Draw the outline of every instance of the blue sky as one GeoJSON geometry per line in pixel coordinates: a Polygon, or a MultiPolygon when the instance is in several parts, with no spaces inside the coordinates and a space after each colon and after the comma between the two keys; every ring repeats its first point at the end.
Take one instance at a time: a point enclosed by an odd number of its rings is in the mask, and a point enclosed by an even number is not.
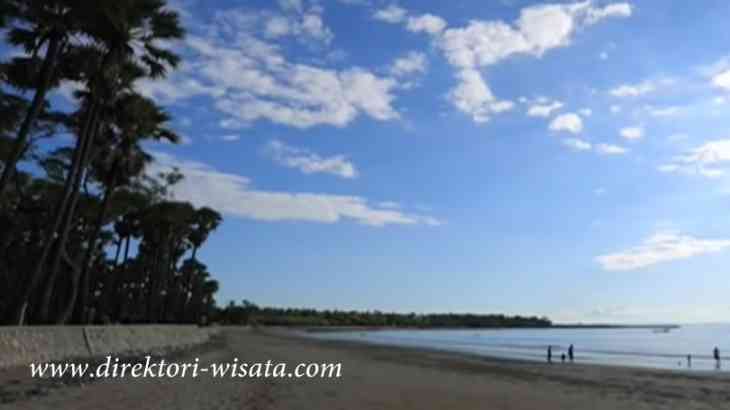
{"type": "MultiPolygon", "coordinates": [[[[186,58],[183,67],[164,81],[140,83],[140,91],[156,99],[175,116],[173,127],[185,137],[185,145],[150,145],[158,160],[152,171],[178,165],[187,177],[175,195],[225,212],[225,221],[200,254],[222,285],[218,301],[247,299],[265,305],[428,312],[498,312],[546,315],[556,320],[602,322],[723,321],[730,315],[728,268],[730,264],[730,130],[730,28],[730,3],[724,0],[667,3],[658,0],[559,2],[507,1],[413,1],[347,0],[221,1],[179,0],[171,4],[182,14],[189,35],[185,41],[171,45],[186,58]]],[[[59,94],[67,94],[74,84],[66,84],[59,94]]]]}

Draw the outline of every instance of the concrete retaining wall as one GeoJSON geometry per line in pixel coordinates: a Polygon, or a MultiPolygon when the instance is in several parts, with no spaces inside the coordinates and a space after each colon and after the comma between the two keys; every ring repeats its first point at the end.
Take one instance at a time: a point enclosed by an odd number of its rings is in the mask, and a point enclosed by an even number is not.
{"type": "Polygon", "coordinates": [[[0,368],[23,365],[33,362],[55,361],[70,358],[80,358],[97,356],[158,352],[164,349],[176,349],[188,347],[206,342],[218,329],[212,327],[204,328],[186,325],[147,325],[129,326],[117,325],[115,326],[48,326],[0,327],[0,368]]]}

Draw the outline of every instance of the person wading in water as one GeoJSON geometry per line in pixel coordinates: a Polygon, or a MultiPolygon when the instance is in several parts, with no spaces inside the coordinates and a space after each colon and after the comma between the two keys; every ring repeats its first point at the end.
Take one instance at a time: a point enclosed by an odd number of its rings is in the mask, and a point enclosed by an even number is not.
{"type": "Polygon", "coordinates": [[[548,363],[552,363],[552,346],[548,346],[547,355],[547,359],[548,363]]]}
{"type": "Polygon", "coordinates": [[[569,347],[568,352],[568,357],[570,362],[573,363],[574,361],[574,347],[572,343],[569,347]]]}

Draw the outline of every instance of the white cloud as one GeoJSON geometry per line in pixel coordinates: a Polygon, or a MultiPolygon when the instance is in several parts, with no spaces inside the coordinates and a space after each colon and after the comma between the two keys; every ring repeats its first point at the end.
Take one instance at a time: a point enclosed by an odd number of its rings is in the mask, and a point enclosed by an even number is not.
{"type": "Polygon", "coordinates": [[[54,89],[53,92],[59,94],[69,102],[74,103],[77,102],[73,94],[77,91],[83,90],[85,87],[83,83],[76,81],[62,81],[58,88],[54,89]]]}
{"type": "Polygon", "coordinates": [[[679,171],[680,167],[678,164],[665,164],[657,167],[657,170],[664,173],[673,173],[679,171]]]}
{"type": "Polygon", "coordinates": [[[607,191],[605,188],[601,187],[600,187],[598,188],[597,188],[593,191],[594,195],[599,196],[603,196],[607,191]]]}
{"type": "Polygon", "coordinates": [[[670,142],[674,143],[686,140],[689,138],[689,135],[685,133],[676,133],[668,136],[667,139],[670,142]]]}
{"type": "Polygon", "coordinates": [[[610,13],[602,13],[589,2],[572,4],[553,4],[533,6],[522,9],[519,18],[514,25],[499,21],[472,20],[466,27],[450,28],[444,32],[440,45],[450,63],[458,67],[472,67],[492,65],[513,54],[528,54],[539,56],[550,49],[569,45],[572,36],[578,28],[596,23],[602,18],[617,15],[610,13]]]}
{"type": "Polygon", "coordinates": [[[350,5],[369,5],[371,4],[370,0],[336,0],[339,2],[343,4],[350,5]]]}
{"type": "Polygon", "coordinates": [[[667,173],[678,173],[688,175],[697,175],[709,178],[717,178],[725,175],[726,169],[730,163],[730,139],[720,140],[709,141],[689,151],[685,154],[674,157],[670,163],[661,165],[657,168],[660,172],[667,173]]]}
{"type": "Polygon", "coordinates": [[[582,132],[583,128],[583,122],[580,116],[574,113],[568,113],[557,116],[549,125],[549,130],[556,132],[566,132],[574,134],[578,134],[582,132]]]}
{"type": "Polygon", "coordinates": [[[480,74],[476,70],[466,69],[459,72],[460,84],[450,92],[449,97],[453,104],[460,110],[472,116],[474,121],[480,123],[488,121],[491,114],[511,110],[515,104],[509,101],[500,101],[495,98],[488,86],[483,80],[480,74]]]}
{"type": "Polygon", "coordinates": [[[725,175],[726,171],[722,169],[713,168],[709,168],[701,166],[690,166],[673,163],[659,165],[656,169],[660,172],[670,174],[674,173],[688,175],[698,175],[706,178],[713,179],[721,177],[725,175]]]}
{"type": "Polygon", "coordinates": [[[717,105],[722,105],[727,103],[727,99],[726,97],[718,96],[713,99],[713,103],[717,105]]]}
{"type": "Polygon", "coordinates": [[[528,110],[527,115],[533,117],[549,117],[553,112],[558,110],[563,107],[563,103],[558,101],[553,101],[553,102],[545,104],[536,103],[530,106],[528,110]]]}
{"type": "Polygon", "coordinates": [[[712,80],[712,84],[716,87],[720,88],[727,91],[730,91],[730,68],[713,76],[712,80]]]}
{"type": "Polygon", "coordinates": [[[720,252],[730,247],[730,240],[724,239],[702,239],[676,232],[658,232],[647,238],[639,245],[626,250],[597,257],[596,260],[604,270],[613,271],[627,271],[641,269],[652,265],[699,256],[704,254],[720,252]]]}
{"type": "MultiPolygon", "coordinates": [[[[576,32],[581,28],[588,26],[608,17],[625,17],[631,14],[631,6],[626,3],[616,3],[601,7],[594,7],[590,0],[581,3],[540,5],[523,8],[518,19],[512,24],[497,20],[488,21],[480,20],[472,20],[466,26],[448,28],[437,38],[436,45],[444,54],[449,63],[457,69],[457,78],[461,83],[451,92],[465,94],[469,84],[481,83],[486,85],[477,69],[495,64],[515,54],[525,54],[539,57],[550,49],[567,46],[576,32]]],[[[464,110],[463,99],[451,99],[460,110],[471,114],[476,121],[485,121],[490,112],[482,108],[484,104],[478,104],[477,114],[472,110],[464,110]]]]}
{"type": "Polygon", "coordinates": [[[386,201],[378,203],[378,206],[382,208],[393,209],[401,209],[402,207],[399,203],[391,201],[386,201]]]}
{"type": "Polygon", "coordinates": [[[146,97],[165,103],[169,103],[199,95],[205,95],[215,98],[223,96],[225,92],[223,87],[215,85],[203,85],[200,80],[190,77],[184,70],[178,73],[174,73],[168,78],[164,80],[140,79],[135,84],[136,91],[146,97]]]}
{"type": "Polygon", "coordinates": [[[407,23],[406,27],[409,31],[416,32],[425,32],[429,34],[434,35],[441,33],[447,26],[446,22],[440,17],[429,14],[425,14],[417,17],[409,17],[407,23]]]}
{"type": "Polygon", "coordinates": [[[330,157],[323,157],[315,153],[305,149],[295,148],[277,140],[272,140],[265,148],[264,152],[277,163],[283,166],[290,168],[297,169],[305,174],[325,173],[348,179],[353,179],[358,177],[358,172],[354,164],[343,155],[337,155],[330,157]]]}
{"type": "Polygon", "coordinates": [[[295,193],[259,190],[252,187],[251,180],[243,176],[219,171],[206,164],[194,161],[180,160],[170,155],[162,153],[154,153],[155,161],[147,172],[151,175],[177,167],[185,177],[183,181],[174,187],[174,194],[177,199],[190,201],[196,206],[208,206],[230,216],[263,221],[302,221],[320,223],[334,223],[349,220],[365,225],[379,227],[390,225],[422,225],[437,226],[442,223],[433,217],[406,213],[372,204],[363,197],[314,193],[295,193]]]}
{"type": "Polygon", "coordinates": [[[576,138],[567,138],[562,140],[562,143],[566,146],[574,150],[579,151],[584,151],[591,150],[592,146],[589,142],[576,138]]]}
{"type": "MultiPolygon", "coordinates": [[[[279,15],[272,12],[252,12],[245,10],[233,9],[218,12],[204,36],[189,34],[182,45],[192,57],[187,59],[185,66],[166,79],[152,82],[140,82],[139,88],[144,94],[166,103],[198,96],[208,96],[214,100],[211,105],[226,115],[222,122],[229,128],[240,128],[262,120],[299,128],[307,128],[319,125],[344,127],[360,116],[366,116],[379,121],[389,121],[401,117],[393,105],[399,85],[394,78],[378,75],[364,68],[329,69],[297,61],[290,61],[277,44],[259,37],[266,34],[266,22],[279,15]]],[[[314,37],[319,30],[325,30],[320,17],[322,7],[314,6],[308,9],[293,2],[281,3],[289,23],[296,22],[303,33],[296,37],[314,37]]],[[[269,26],[269,34],[285,32],[281,28],[272,30],[269,26]]]]}
{"type": "Polygon", "coordinates": [[[656,90],[656,85],[652,82],[647,81],[637,84],[624,84],[610,90],[609,92],[612,96],[619,97],[636,97],[652,92],[656,90]]]}
{"type": "Polygon", "coordinates": [[[378,76],[364,69],[352,68],[341,71],[288,62],[279,52],[278,48],[243,33],[238,33],[235,43],[230,44],[212,38],[207,39],[191,36],[187,39],[188,45],[199,54],[196,73],[218,89],[223,89],[225,94],[216,98],[215,107],[229,115],[229,119],[245,124],[264,119],[277,123],[303,128],[320,125],[346,126],[361,113],[380,121],[396,119],[399,115],[392,106],[393,92],[397,84],[392,78],[378,76]]]}
{"type": "Polygon", "coordinates": [[[599,59],[603,60],[607,60],[609,57],[608,53],[604,51],[599,54],[599,59]]]}
{"type": "Polygon", "coordinates": [[[282,16],[273,16],[266,22],[265,31],[266,36],[275,38],[288,35],[292,32],[292,28],[288,19],[282,16]]]}
{"type": "Polygon", "coordinates": [[[694,163],[705,164],[707,165],[730,161],[730,140],[726,139],[727,140],[719,140],[709,141],[702,145],[690,151],[687,155],[680,157],[681,162],[688,163],[694,163]]]}
{"type": "Polygon", "coordinates": [[[578,111],[580,115],[581,115],[584,117],[588,117],[592,116],[592,110],[587,108],[583,108],[578,111]]]}
{"type": "Polygon", "coordinates": [[[604,155],[622,155],[627,153],[627,149],[617,145],[603,143],[597,145],[596,148],[597,152],[604,155]]]}
{"type": "Polygon", "coordinates": [[[316,14],[304,14],[300,23],[301,31],[313,38],[329,43],[333,37],[332,32],[326,27],[325,27],[321,17],[316,14]]]}
{"type": "Polygon", "coordinates": [[[373,17],[378,20],[393,24],[401,22],[405,20],[407,14],[406,10],[393,4],[383,9],[379,9],[374,13],[373,17]]]}
{"type": "Polygon", "coordinates": [[[620,112],[621,112],[622,109],[621,106],[617,105],[611,105],[610,107],[610,111],[612,114],[616,114],[620,112]]]}
{"type": "Polygon", "coordinates": [[[273,39],[288,36],[294,36],[297,40],[306,42],[313,41],[329,44],[335,36],[324,23],[321,15],[323,11],[321,7],[313,6],[306,10],[303,3],[295,1],[281,1],[280,5],[284,14],[264,10],[257,12],[246,12],[235,10],[218,15],[218,19],[225,19],[238,26],[239,30],[245,31],[258,23],[262,24],[262,31],[265,38],[273,39]]]}
{"type": "Polygon", "coordinates": [[[711,78],[727,70],[730,70],[730,56],[723,56],[717,60],[712,63],[708,64],[704,64],[696,66],[695,69],[701,76],[711,78]]]}
{"type": "Polygon", "coordinates": [[[648,106],[647,105],[646,109],[649,114],[654,117],[672,117],[677,115],[681,113],[681,108],[677,106],[660,107],[648,106]]]}
{"type": "Polygon", "coordinates": [[[218,126],[224,129],[229,130],[235,130],[243,128],[245,128],[249,125],[238,120],[230,118],[229,118],[218,121],[218,126]]]}
{"type": "MultiPolygon", "coordinates": [[[[628,3],[611,3],[602,8],[589,7],[587,13],[587,24],[593,24],[603,19],[610,17],[629,17],[632,13],[632,6],[628,3]]],[[[590,2],[588,2],[590,6],[590,2]]]]}
{"type": "Polygon", "coordinates": [[[287,11],[302,12],[304,8],[303,1],[301,0],[279,0],[278,2],[280,7],[284,10],[287,11]]]}
{"type": "Polygon", "coordinates": [[[339,72],[301,65],[294,65],[287,71],[288,76],[279,78],[271,77],[259,79],[263,82],[253,84],[248,88],[235,87],[233,93],[217,101],[216,108],[246,123],[263,119],[300,128],[305,128],[323,124],[341,127],[346,125],[356,118],[359,113],[363,113],[375,119],[385,121],[400,117],[392,106],[393,95],[392,91],[396,84],[394,80],[389,78],[381,78],[365,70],[359,69],[351,69],[339,72]]]}
{"type": "Polygon", "coordinates": [[[221,137],[222,140],[226,142],[233,142],[238,141],[240,140],[240,136],[236,134],[229,134],[221,137]]]}
{"type": "Polygon", "coordinates": [[[621,129],[620,132],[621,137],[628,140],[638,140],[643,138],[644,134],[644,129],[639,126],[633,126],[631,127],[626,127],[621,129]]]}
{"type": "Polygon", "coordinates": [[[402,57],[395,60],[391,67],[390,72],[395,76],[400,77],[415,73],[424,73],[427,68],[427,62],[425,54],[420,52],[411,51],[402,57]]]}

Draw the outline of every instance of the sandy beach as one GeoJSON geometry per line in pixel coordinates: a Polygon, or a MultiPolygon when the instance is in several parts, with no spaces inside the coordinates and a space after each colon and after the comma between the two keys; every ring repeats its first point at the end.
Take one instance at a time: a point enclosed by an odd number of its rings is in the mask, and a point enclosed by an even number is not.
{"type": "Polygon", "coordinates": [[[725,374],[689,373],[584,365],[553,365],[488,359],[438,352],[306,339],[281,330],[248,330],[235,328],[225,330],[220,340],[209,345],[174,357],[180,363],[198,356],[202,363],[231,361],[235,357],[247,362],[273,360],[293,366],[301,362],[342,362],[342,377],[338,379],[225,379],[208,377],[176,379],[107,380],[79,383],[65,383],[31,380],[28,368],[17,368],[0,372],[0,408],[69,410],[102,409],[256,409],[349,409],[354,410],[387,409],[539,409],[543,410],[592,409],[730,409],[730,378],[725,374]]]}

